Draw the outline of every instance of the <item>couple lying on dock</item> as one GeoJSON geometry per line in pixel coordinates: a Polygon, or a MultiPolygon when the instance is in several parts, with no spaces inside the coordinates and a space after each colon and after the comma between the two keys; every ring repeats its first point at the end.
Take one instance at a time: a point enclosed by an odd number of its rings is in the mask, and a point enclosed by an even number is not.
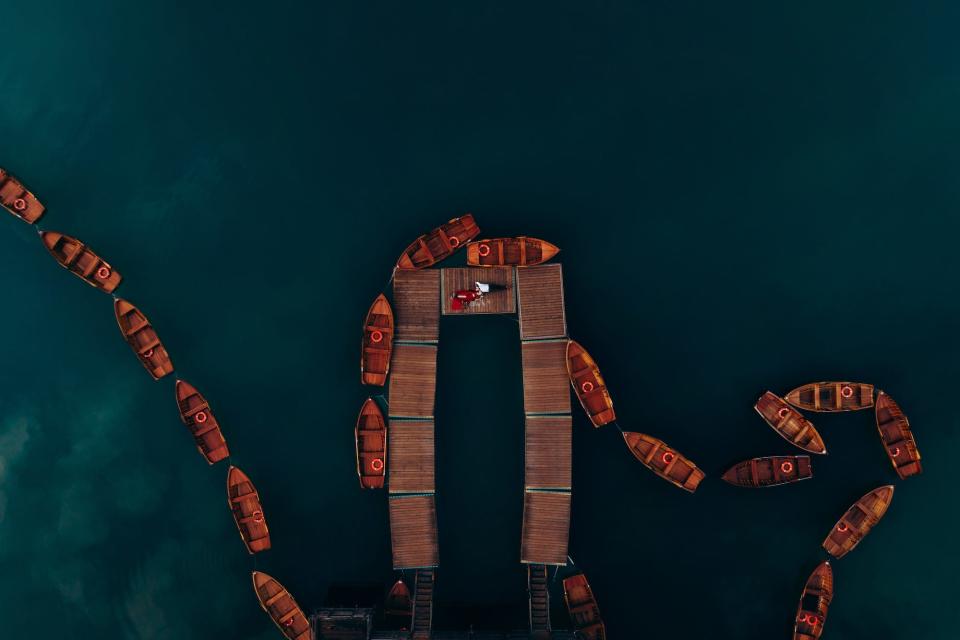
{"type": "Polygon", "coordinates": [[[493,292],[507,290],[506,285],[476,282],[474,289],[457,290],[452,297],[452,310],[464,310],[473,302],[480,299],[485,295],[493,292]]]}

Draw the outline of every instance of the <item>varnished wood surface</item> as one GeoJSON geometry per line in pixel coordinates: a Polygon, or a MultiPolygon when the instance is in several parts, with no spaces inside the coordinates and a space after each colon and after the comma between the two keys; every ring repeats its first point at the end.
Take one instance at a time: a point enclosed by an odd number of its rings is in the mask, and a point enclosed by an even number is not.
{"type": "Polygon", "coordinates": [[[385,419],[379,407],[373,398],[367,398],[362,406],[356,422],[355,431],[356,466],[361,487],[367,489],[378,489],[384,486],[387,464],[387,432],[385,419]]]}
{"type": "Polygon", "coordinates": [[[787,393],[784,399],[791,404],[801,409],[818,412],[838,412],[858,410],[872,407],[874,403],[874,386],[869,384],[848,382],[815,382],[798,387],[787,393]]]}
{"type": "Polygon", "coordinates": [[[45,211],[45,207],[19,180],[4,169],[0,168],[0,204],[9,212],[29,224],[33,224],[41,218],[45,211]]]}
{"type": "Polygon", "coordinates": [[[562,265],[558,263],[525,268],[517,270],[518,315],[519,315],[521,339],[525,340],[536,339],[562,338],[567,336],[562,265]]]}
{"type": "Polygon", "coordinates": [[[572,418],[568,416],[527,416],[525,422],[525,452],[524,456],[525,472],[525,489],[555,489],[570,490],[572,483],[572,418]]]}
{"type": "Polygon", "coordinates": [[[174,369],[170,358],[164,346],[146,316],[132,304],[118,297],[114,302],[115,314],[119,326],[124,338],[130,346],[141,363],[151,376],[156,380],[172,373],[174,369]]]}
{"type": "Polygon", "coordinates": [[[801,455],[794,456],[778,456],[760,457],[747,460],[735,464],[722,475],[722,479],[732,485],[751,488],[771,487],[800,481],[812,477],[812,464],[809,456],[801,455]]]}
{"type": "Polygon", "coordinates": [[[389,387],[389,417],[424,418],[432,419],[434,412],[437,366],[437,346],[398,344],[394,348],[392,370],[389,387]]]}
{"type": "Polygon", "coordinates": [[[512,314],[516,312],[516,295],[514,281],[514,269],[510,267],[481,268],[477,267],[441,268],[441,296],[442,314],[447,315],[501,314],[512,314]],[[453,296],[457,291],[475,289],[476,282],[503,285],[507,289],[486,294],[480,299],[473,301],[464,309],[456,310],[452,308],[453,296]]]}
{"type": "Polygon", "coordinates": [[[391,495],[388,501],[391,531],[391,538],[394,569],[404,569],[434,567],[439,563],[439,555],[435,497],[431,495],[391,495]]]}
{"type": "Polygon", "coordinates": [[[269,574],[253,570],[252,577],[254,588],[261,606],[268,614],[286,638],[293,640],[312,640],[312,636],[309,621],[288,590],[269,574]]]}
{"type": "Polygon", "coordinates": [[[901,480],[922,473],[921,456],[907,417],[896,402],[883,391],[879,391],[877,398],[875,413],[877,427],[887,455],[901,480]]]}
{"type": "Polygon", "coordinates": [[[389,480],[389,490],[390,494],[403,493],[431,493],[435,491],[435,437],[433,421],[391,420],[389,430],[389,449],[391,453],[389,480]]]}
{"type": "Polygon", "coordinates": [[[40,231],[40,237],[45,247],[54,259],[63,267],[91,286],[107,293],[112,293],[121,282],[122,277],[120,273],[82,242],[70,236],[56,232],[40,231]]]}
{"type": "Polygon", "coordinates": [[[605,640],[605,627],[600,614],[596,599],[584,574],[580,573],[563,579],[564,598],[571,621],[580,638],[584,640],[605,640]]]}
{"type": "Polygon", "coordinates": [[[253,554],[269,549],[271,545],[269,531],[258,492],[249,477],[238,468],[230,465],[228,472],[227,483],[228,502],[242,539],[249,553],[253,554]]]}
{"type": "Polygon", "coordinates": [[[760,398],[755,405],[755,409],[768,424],[787,441],[804,450],[816,454],[827,454],[824,441],[811,422],[785,401],[767,390],[760,398]]]}
{"type": "Polygon", "coordinates": [[[812,573],[805,584],[798,607],[793,636],[794,640],[815,640],[822,635],[828,611],[833,595],[833,573],[829,562],[822,562],[812,573]]]}
{"type": "Polygon", "coordinates": [[[521,562],[538,564],[565,565],[567,561],[570,518],[571,496],[570,492],[546,492],[527,490],[524,494],[523,522],[521,536],[521,562]]]}
{"type": "Polygon", "coordinates": [[[399,270],[416,270],[429,267],[448,257],[461,248],[478,235],[480,230],[471,214],[465,214],[464,216],[452,219],[439,227],[419,237],[407,247],[398,259],[396,267],[399,270]]]}
{"type": "Polygon", "coordinates": [[[521,346],[524,410],[526,414],[553,413],[571,413],[570,384],[567,369],[567,340],[558,341],[539,341],[523,342],[521,346]]]}
{"type": "Polygon", "coordinates": [[[547,262],[559,252],[559,248],[549,242],[536,238],[521,236],[514,238],[500,238],[484,239],[468,243],[467,248],[467,264],[484,267],[501,266],[533,266],[547,262]]]}
{"type": "Polygon", "coordinates": [[[674,449],[665,444],[662,440],[646,434],[634,432],[624,432],[623,436],[628,448],[637,460],[657,475],[674,485],[691,493],[695,492],[705,475],[694,463],[674,449]]]}
{"type": "Polygon", "coordinates": [[[576,341],[570,340],[567,345],[566,355],[568,376],[571,385],[588,417],[596,428],[610,423],[616,420],[616,416],[613,406],[613,402],[597,364],[586,350],[576,341]]]}
{"type": "Polygon", "coordinates": [[[213,464],[228,457],[229,450],[219,424],[204,396],[200,394],[194,386],[182,380],[177,380],[175,387],[175,394],[181,419],[193,435],[198,451],[209,463],[213,464]]]}
{"type": "Polygon", "coordinates": [[[395,339],[400,341],[437,342],[439,338],[440,298],[440,270],[430,269],[419,271],[398,270],[394,275],[393,288],[393,304],[396,326],[395,339]]]}
{"type": "Polygon", "coordinates": [[[372,303],[365,318],[363,332],[361,358],[361,382],[366,385],[377,386],[384,386],[390,368],[391,356],[393,346],[394,320],[392,308],[384,295],[380,294],[372,303]]]}
{"type": "Polygon", "coordinates": [[[862,539],[866,536],[885,514],[892,500],[894,489],[893,485],[886,485],[873,490],[865,495],[851,506],[832,529],[824,541],[823,546],[826,551],[836,558],[841,558],[858,545],[862,539]]]}

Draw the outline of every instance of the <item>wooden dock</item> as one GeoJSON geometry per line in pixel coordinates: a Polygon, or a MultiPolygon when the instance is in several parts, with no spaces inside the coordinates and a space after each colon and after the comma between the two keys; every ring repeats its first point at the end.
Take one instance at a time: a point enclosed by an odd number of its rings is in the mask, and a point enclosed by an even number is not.
{"type": "Polygon", "coordinates": [[[567,491],[562,492],[552,491],[525,490],[521,548],[521,562],[525,563],[551,565],[567,565],[569,527],[571,502],[571,493],[567,491]]]}
{"type": "Polygon", "coordinates": [[[435,495],[392,495],[388,498],[394,570],[437,567],[439,558],[438,536],[435,499],[435,495]]]}
{"type": "Polygon", "coordinates": [[[571,490],[572,480],[572,417],[567,416],[527,416],[525,428],[525,489],[571,490]]]}
{"type": "Polygon", "coordinates": [[[571,410],[571,390],[566,364],[566,354],[567,340],[560,340],[521,342],[524,403],[524,410],[527,415],[536,414],[569,414],[571,410]]]}
{"type": "Polygon", "coordinates": [[[443,315],[504,314],[516,313],[515,269],[511,267],[467,267],[465,268],[446,268],[441,270],[441,306],[443,315]],[[509,288],[505,291],[493,292],[470,304],[466,309],[455,311],[452,307],[452,297],[457,290],[474,290],[476,282],[499,284],[509,288]]]}
{"type": "Polygon", "coordinates": [[[565,313],[562,265],[557,263],[517,269],[517,289],[519,304],[520,335],[522,340],[560,338],[567,337],[565,313]]]}
{"type": "Polygon", "coordinates": [[[396,322],[395,341],[424,342],[437,343],[439,339],[440,297],[440,273],[436,268],[417,271],[397,270],[394,276],[393,287],[393,306],[396,322]]]}
{"type": "Polygon", "coordinates": [[[389,404],[389,417],[394,418],[420,418],[433,419],[435,398],[436,378],[437,346],[412,344],[394,343],[390,374],[388,396],[389,404]]]}
{"type": "Polygon", "coordinates": [[[435,438],[433,421],[391,420],[388,429],[388,485],[390,494],[417,493],[433,493],[435,489],[435,438]]]}

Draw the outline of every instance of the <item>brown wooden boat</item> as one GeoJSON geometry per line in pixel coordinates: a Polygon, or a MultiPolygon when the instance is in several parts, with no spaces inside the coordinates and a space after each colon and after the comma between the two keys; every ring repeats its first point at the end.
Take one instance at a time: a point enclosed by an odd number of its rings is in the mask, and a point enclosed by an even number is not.
{"type": "Polygon", "coordinates": [[[116,298],[114,304],[117,322],[124,337],[151,376],[157,380],[173,372],[173,366],[170,358],[166,350],[146,316],[136,307],[124,299],[116,298]]]}
{"type": "Polygon", "coordinates": [[[122,280],[122,276],[106,262],[84,244],[75,238],[61,233],[41,231],[39,236],[47,249],[57,262],[88,284],[105,292],[109,293],[113,292],[122,280]]]}
{"type": "Polygon", "coordinates": [[[893,485],[886,485],[873,490],[861,498],[852,506],[848,510],[833,528],[824,541],[823,546],[827,552],[837,558],[841,558],[856,546],[879,521],[885,514],[893,497],[894,489],[893,485]]]}
{"type": "Polygon", "coordinates": [[[175,391],[181,419],[193,435],[198,450],[211,465],[228,457],[229,451],[218,422],[212,412],[206,399],[190,384],[181,380],[176,380],[175,391]]]}
{"type": "Polygon", "coordinates": [[[362,383],[367,385],[384,386],[389,369],[393,343],[394,319],[392,308],[384,295],[380,294],[375,300],[368,311],[365,321],[362,341],[361,374],[362,383]]]}
{"type": "Polygon", "coordinates": [[[833,595],[833,574],[829,562],[826,561],[817,566],[808,579],[804,587],[797,612],[793,637],[794,640],[815,640],[820,638],[828,611],[833,595]]]}
{"type": "Polygon", "coordinates": [[[30,224],[34,223],[42,217],[46,209],[36,198],[19,180],[0,167],[0,204],[14,215],[30,224]]]}
{"type": "Polygon", "coordinates": [[[659,439],[642,433],[634,432],[624,432],[623,436],[632,455],[657,475],[678,487],[693,493],[706,475],[694,463],[659,439]]]}
{"type": "Polygon", "coordinates": [[[922,467],[920,462],[921,456],[919,452],[907,418],[898,405],[888,394],[881,390],[878,394],[875,411],[877,426],[888,456],[898,475],[902,479],[922,473],[922,467]]]}
{"type": "Polygon", "coordinates": [[[786,401],[798,408],[816,412],[838,412],[864,409],[872,407],[874,403],[873,399],[874,387],[870,384],[846,382],[817,382],[800,386],[787,393],[785,397],[786,401]]]}
{"type": "Polygon", "coordinates": [[[551,243],[535,238],[522,236],[514,238],[502,238],[486,239],[467,243],[467,264],[475,266],[531,266],[541,264],[548,261],[561,250],[551,243]]]}
{"type": "Polygon", "coordinates": [[[567,346],[566,354],[568,375],[572,386],[580,402],[594,426],[599,427],[614,421],[617,417],[613,408],[613,403],[602,376],[595,362],[586,350],[577,341],[569,340],[567,346]]]}
{"type": "Polygon", "coordinates": [[[801,481],[812,477],[812,468],[810,456],[802,455],[796,456],[779,456],[761,457],[743,461],[734,465],[722,475],[722,479],[732,485],[751,488],[755,488],[775,486],[801,481]]]}
{"type": "Polygon", "coordinates": [[[760,397],[755,406],[756,410],[772,428],[788,441],[800,448],[814,454],[827,454],[824,441],[811,422],[807,420],[797,411],[776,395],[768,391],[760,397]]]}
{"type": "Polygon", "coordinates": [[[595,598],[584,574],[580,573],[563,580],[564,599],[573,625],[578,637],[587,640],[605,640],[605,626],[601,618],[595,598]]]}
{"type": "Polygon", "coordinates": [[[419,270],[430,266],[448,257],[479,234],[480,230],[471,214],[467,214],[461,217],[452,219],[439,227],[419,237],[411,243],[399,258],[396,265],[398,269],[411,270],[419,270]]]}
{"type": "Polygon", "coordinates": [[[384,484],[387,452],[386,425],[383,415],[377,404],[372,398],[368,398],[364,403],[359,414],[355,430],[357,470],[361,487],[369,489],[383,488],[384,484]]]}
{"type": "Polygon", "coordinates": [[[263,513],[259,495],[249,477],[235,466],[230,466],[228,472],[228,502],[242,539],[250,554],[254,554],[271,548],[271,544],[268,527],[263,513]]]}
{"type": "Polygon", "coordinates": [[[388,593],[384,605],[384,612],[386,615],[407,617],[411,616],[413,607],[410,589],[402,579],[398,579],[388,593]]]}
{"type": "Polygon", "coordinates": [[[310,624],[307,618],[287,589],[275,579],[267,574],[257,571],[252,571],[252,578],[255,590],[261,605],[284,635],[291,640],[312,640],[310,624]]]}

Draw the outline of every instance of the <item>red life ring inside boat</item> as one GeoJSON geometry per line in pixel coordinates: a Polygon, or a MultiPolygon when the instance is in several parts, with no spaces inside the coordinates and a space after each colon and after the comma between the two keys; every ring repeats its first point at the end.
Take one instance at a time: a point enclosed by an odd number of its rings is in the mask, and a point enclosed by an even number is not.
{"type": "Polygon", "coordinates": [[[794,467],[792,462],[788,461],[783,461],[780,466],[781,471],[788,474],[792,472],[794,467]]]}
{"type": "Polygon", "coordinates": [[[459,246],[460,244],[460,240],[455,236],[453,236],[449,238],[449,242],[451,246],[455,248],[459,246]]]}
{"type": "Polygon", "coordinates": [[[258,510],[253,512],[252,516],[254,521],[258,523],[263,523],[264,519],[262,512],[258,510]]]}
{"type": "Polygon", "coordinates": [[[194,416],[194,421],[201,424],[207,421],[208,415],[203,411],[198,411],[194,416]]]}
{"type": "Polygon", "coordinates": [[[490,246],[482,242],[478,247],[478,253],[481,257],[485,257],[489,255],[491,251],[490,246]]]}
{"type": "Polygon", "coordinates": [[[384,466],[384,461],[380,458],[374,458],[371,462],[371,468],[376,472],[383,470],[384,466]]]}
{"type": "Polygon", "coordinates": [[[850,398],[854,395],[854,390],[849,386],[844,385],[841,389],[841,396],[844,398],[850,398]]]}
{"type": "Polygon", "coordinates": [[[845,532],[849,529],[848,525],[844,522],[839,522],[836,528],[840,532],[845,532]]]}
{"type": "Polygon", "coordinates": [[[383,333],[378,330],[374,330],[370,336],[372,342],[376,343],[380,343],[383,339],[383,333]]]}
{"type": "Polygon", "coordinates": [[[144,358],[151,358],[154,354],[154,350],[152,347],[142,354],[144,358]]]}
{"type": "Polygon", "coordinates": [[[782,419],[786,417],[789,413],[789,409],[786,407],[782,407],[778,412],[778,416],[782,419]]]}
{"type": "Polygon", "coordinates": [[[24,211],[27,207],[27,203],[25,199],[21,198],[14,199],[13,205],[14,209],[18,211],[24,211]]]}
{"type": "Polygon", "coordinates": [[[669,464],[674,458],[675,456],[672,452],[668,451],[666,451],[662,454],[661,459],[665,464],[669,464]]]}
{"type": "Polygon", "coordinates": [[[109,278],[111,274],[111,270],[104,266],[102,266],[97,270],[96,275],[101,279],[105,279],[109,278]]]}
{"type": "Polygon", "coordinates": [[[295,618],[295,616],[292,617],[288,619],[283,623],[285,627],[289,627],[293,626],[295,618]]]}
{"type": "Polygon", "coordinates": [[[814,626],[816,625],[818,621],[818,617],[816,615],[810,614],[805,617],[807,622],[809,625],[814,626]]]}
{"type": "Polygon", "coordinates": [[[587,380],[581,384],[581,389],[585,394],[590,392],[594,389],[594,385],[591,381],[587,380]]]}
{"type": "Polygon", "coordinates": [[[891,457],[895,457],[899,456],[900,452],[900,448],[899,447],[895,447],[890,451],[891,457]]]}

